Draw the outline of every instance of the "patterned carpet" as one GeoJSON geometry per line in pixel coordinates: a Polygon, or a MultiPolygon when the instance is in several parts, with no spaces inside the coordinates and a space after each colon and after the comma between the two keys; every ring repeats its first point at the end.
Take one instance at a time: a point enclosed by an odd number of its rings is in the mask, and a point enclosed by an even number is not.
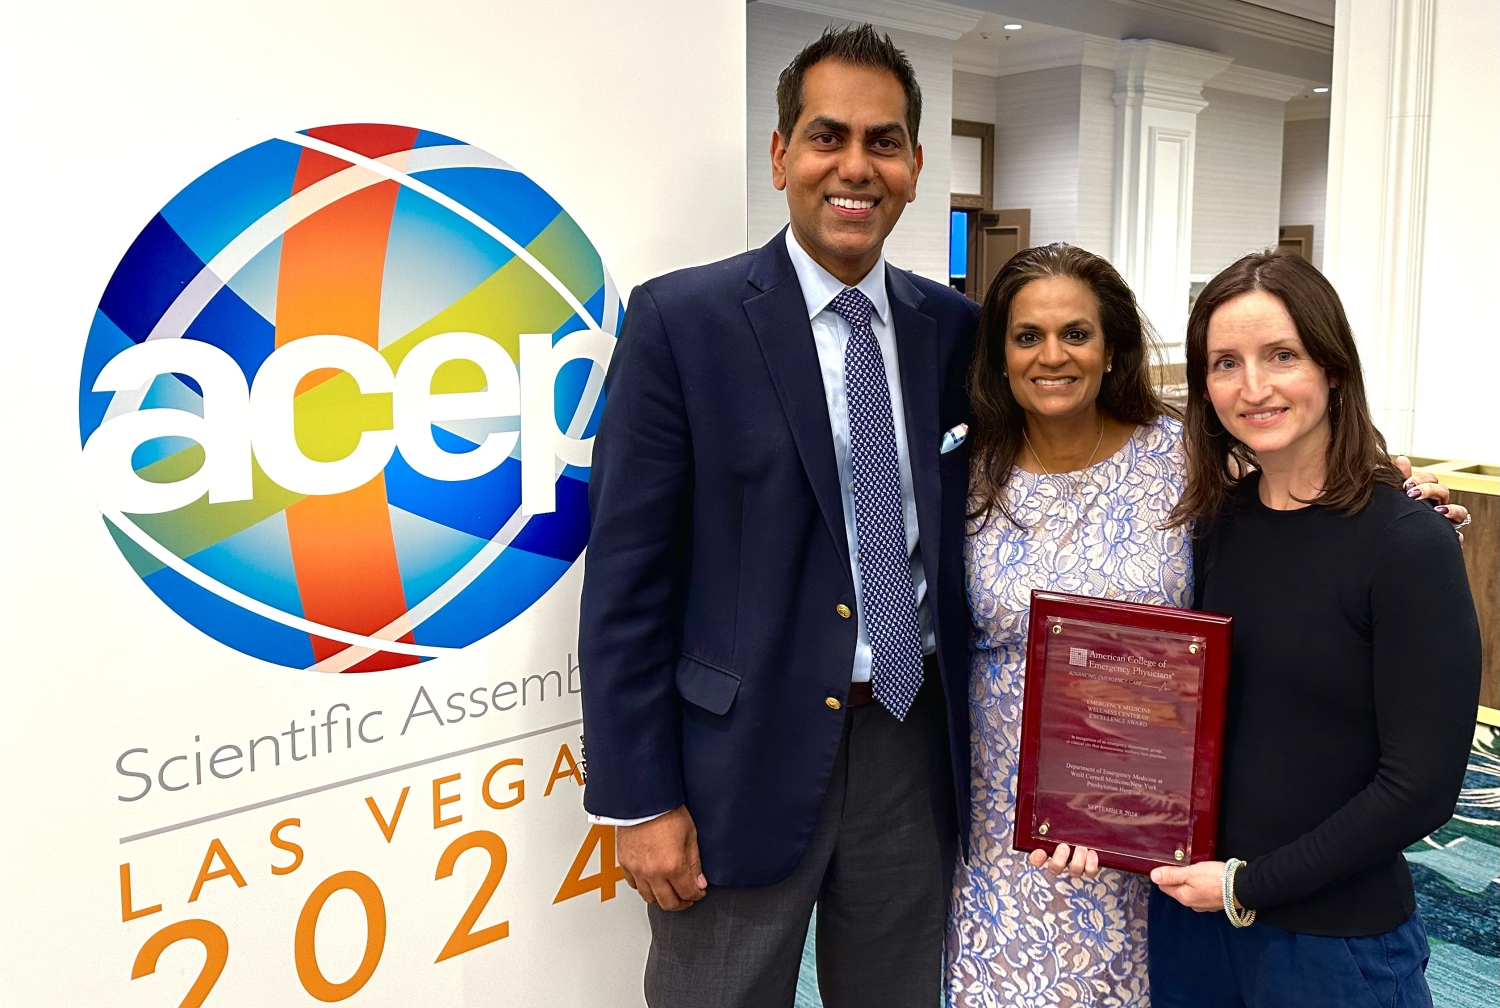
{"type": "MultiPolygon", "coordinates": [[[[1436,1008],[1493,1008],[1500,996],[1500,751],[1495,728],[1477,724],[1467,778],[1453,818],[1444,827],[1407,850],[1421,912],[1427,926],[1432,953],[1427,975],[1436,1008]]],[[[814,929],[810,927],[794,1008],[823,1008],[817,989],[813,951],[814,929]]]]}
{"type": "Polygon", "coordinates": [[[1432,953],[1427,975],[1437,1008],[1492,1008],[1500,998],[1500,880],[1500,761],[1496,728],[1478,725],[1465,785],[1453,818],[1437,832],[1407,850],[1421,913],[1427,925],[1432,953]]]}

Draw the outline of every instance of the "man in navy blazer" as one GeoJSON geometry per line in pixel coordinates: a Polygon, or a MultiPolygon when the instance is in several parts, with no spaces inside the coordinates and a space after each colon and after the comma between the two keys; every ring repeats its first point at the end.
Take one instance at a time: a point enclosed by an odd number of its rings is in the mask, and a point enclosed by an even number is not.
{"type": "Polygon", "coordinates": [[[948,287],[886,265],[881,245],[916,190],[920,94],[909,62],[887,39],[865,26],[827,33],[796,58],[778,85],[779,126],[772,139],[773,181],[787,193],[791,225],[758,251],[651,280],[634,291],[611,366],[590,477],[591,525],[579,636],[589,771],[585,804],[594,821],[617,824],[617,859],[648,906],[653,938],[645,978],[652,1008],[791,1005],[810,914],[817,905],[819,980],[827,1006],[936,1005],[941,981],[941,947],[955,851],[969,824],[968,629],[962,557],[967,480],[965,381],[978,307],[948,287]]]}

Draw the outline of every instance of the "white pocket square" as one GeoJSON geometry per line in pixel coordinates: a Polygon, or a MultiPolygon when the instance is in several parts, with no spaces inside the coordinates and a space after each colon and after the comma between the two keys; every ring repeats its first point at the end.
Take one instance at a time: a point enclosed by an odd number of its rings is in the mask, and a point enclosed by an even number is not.
{"type": "Polygon", "coordinates": [[[959,424],[945,433],[941,441],[940,454],[945,454],[957,448],[965,441],[968,429],[968,424],[959,424]]]}

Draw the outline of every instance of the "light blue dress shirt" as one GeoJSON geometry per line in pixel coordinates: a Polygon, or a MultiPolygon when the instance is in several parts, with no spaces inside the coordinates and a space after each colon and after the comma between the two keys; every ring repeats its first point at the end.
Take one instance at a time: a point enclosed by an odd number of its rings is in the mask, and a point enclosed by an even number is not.
{"type": "MultiPolygon", "coordinates": [[[[872,652],[864,617],[853,491],[853,472],[847,399],[844,378],[844,354],[851,332],[848,322],[828,305],[847,286],[814,261],[787,229],[784,237],[806,303],[823,382],[841,488],[847,546],[854,580],[858,632],[851,681],[870,681],[872,652]]],[[[889,389],[900,474],[903,512],[911,580],[916,596],[923,654],[933,654],[935,647],[925,573],[918,549],[918,525],[894,325],[886,285],[886,265],[883,255],[856,287],[868,297],[873,306],[871,325],[883,358],[889,389]]]]}

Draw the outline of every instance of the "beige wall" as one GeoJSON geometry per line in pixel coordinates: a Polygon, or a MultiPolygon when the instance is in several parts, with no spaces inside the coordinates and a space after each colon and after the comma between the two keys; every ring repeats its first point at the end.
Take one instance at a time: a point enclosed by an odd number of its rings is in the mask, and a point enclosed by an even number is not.
{"type": "Polygon", "coordinates": [[[1111,252],[1115,139],[1114,72],[1094,66],[1072,65],[991,78],[963,72],[955,73],[955,104],[981,112],[988,98],[996,127],[995,158],[995,207],[1031,210],[1031,241],[1035,246],[1063,240],[1107,256],[1111,252]]]}
{"type": "Polygon", "coordinates": [[[1313,225],[1313,235],[1312,262],[1322,269],[1326,230],[1325,221],[1327,186],[1329,119],[1290,120],[1284,124],[1281,193],[1280,225],[1313,225]]]}
{"type": "Polygon", "coordinates": [[[1115,76],[1113,70],[1086,65],[1081,68],[1079,92],[1079,160],[1077,226],[1074,242],[1087,250],[1106,256],[1111,254],[1113,240],[1113,202],[1116,132],[1114,96],[1115,76]]]}
{"type": "Polygon", "coordinates": [[[1075,240],[1077,227],[1079,140],[1078,126],[1080,66],[1051,68],[995,78],[996,99],[995,174],[994,204],[998,208],[1031,209],[1030,238],[1033,245],[1075,240]]]}
{"type": "Polygon", "coordinates": [[[1194,275],[1214,274],[1245,254],[1276,243],[1278,235],[1282,157],[1282,137],[1285,102],[1206,87],[1202,94],[1209,104],[1198,115],[1191,262],[1194,275]]]}
{"type": "MultiPolygon", "coordinates": [[[[1030,209],[1032,244],[1067,241],[1109,257],[1113,250],[1116,127],[1115,74],[1111,69],[1085,64],[1042,69],[992,78],[965,72],[954,74],[955,116],[995,122],[995,206],[1030,209]]],[[[1284,101],[1205,87],[1206,108],[1198,114],[1194,179],[1192,269],[1195,274],[1214,273],[1246,252],[1275,243],[1279,226],[1284,101]]]]}
{"type": "Polygon", "coordinates": [[[995,123],[994,207],[1005,209],[1030,209],[1032,244],[1067,241],[1107,254],[1109,249],[1113,169],[1112,160],[1113,132],[1112,73],[1095,68],[1070,66],[995,77],[961,71],[954,72],[954,118],[995,123]],[[1096,106],[1085,113],[1089,98],[1100,105],[1098,75],[1104,76],[1102,114],[1096,106]],[[1093,92],[1085,97],[1086,82],[1093,92]]]}
{"type": "Polygon", "coordinates": [[[953,118],[984,123],[994,123],[996,119],[996,104],[995,79],[989,76],[956,70],[953,74],[953,118]]]}

